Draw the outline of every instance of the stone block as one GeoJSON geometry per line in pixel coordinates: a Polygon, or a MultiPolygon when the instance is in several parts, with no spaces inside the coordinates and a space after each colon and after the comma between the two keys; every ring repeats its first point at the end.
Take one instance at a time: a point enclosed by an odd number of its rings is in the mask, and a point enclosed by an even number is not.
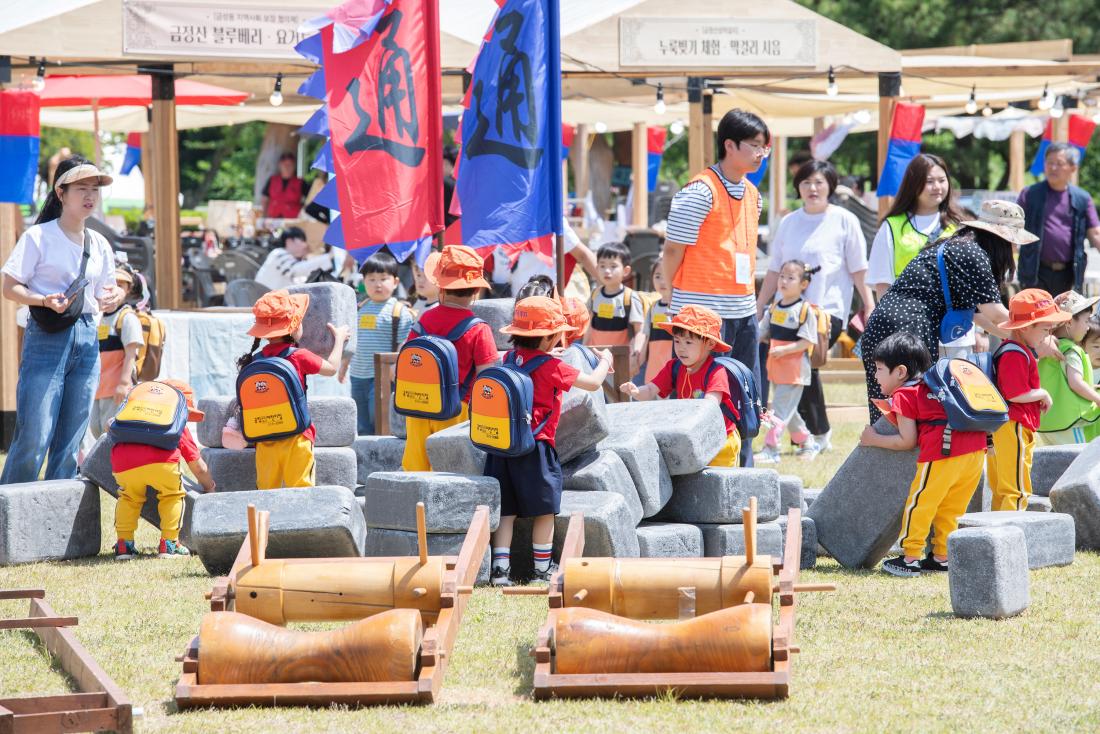
{"type": "Polygon", "coordinates": [[[77,479],[73,480],[56,480],[0,485],[0,566],[51,560],[64,560],[97,555],[101,547],[100,497],[97,485],[77,479]]]}
{"type": "Polygon", "coordinates": [[[606,405],[600,393],[584,391],[578,388],[572,388],[563,397],[560,418],[555,439],[555,445],[559,460],[563,464],[593,448],[609,434],[611,425],[606,405]]]}
{"type": "Polygon", "coordinates": [[[478,505],[487,505],[490,509],[490,530],[495,530],[499,522],[500,488],[496,479],[489,477],[436,472],[373,472],[366,481],[364,513],[368,527],[416,532],[416,503],[423,502],[425,506],[426,529],[428,533],[466,533],[478,505]]]}
{"type": "Polygon", "coordinates": [[[1048,497],[1032,495],[1028,500],[1027,511],[1035,512],[1048,513],[1053,511],[1051,499],[1048,497]]]}
{"type": "Polygon", "coordinates": [[[366,530],[362,511],[351,490],[341,486],[316,486],[307,488],[292,488],[275,491],[258,490],[205,494],[195,499],[192,523],[192,549],[199,557],[207,571],[213,575],[226,573],[236,557],[247,532],[247,506],[252,503],[257,509],[270,511],[270,527],[267,558],[299,558],[352,557],[362,555],[366,530]]]}
{"type": "Polygon", "coordinates": [[[804,512],[807,510],[822,492],[822,488],[803,488],[803,502],[805,505],[804,512]]]}
{"type": "Polygon", "coordinates": [[[994,526],[959,529],[948,537],[948,553],[950,560],[948,575],[952,609],[956,615],[963,617],[981,617],[999,619],[1013,616],[1025,611],[1029,604],[1028,558],[1023,529],[1015,526],[994,526]]]}
{"type": "Polygon", "coordinates": [[[776,519],[780,513],[779,475],[772,469],[751,469],[711,467],[697,473],[673,478],[674,495],[656,518],[664,521],[675,522],[721,524],[740,524],[743,518],[742,510],[749,506],[749,497],[756,496],[758,501],[757,516],[758,522],[768,522],[776,519]]]}
{"type": "Polygon", "coordinates": [[[803,495],[803,483],[800,477],[792,475],[779,475],[780,497],[780,515],[784,516],[789,509],[801,508],[803,495]]]}
{"type": "MultiPolygon", "coordinates": [[[[705,557],[718,557],[730,555],[744,555],[745,547],[744,526],[740,524],[717,524],[701,523],[697,525],[702,532],[705,557]]],[[[757,554],[768,555],[778,559],[782,559],[783,543],[783,529],[777,521],[757,524],[757,554]]]]}
{"type": "Polygon", "coordinates": [[[470,309],[477,317],[483,320],[491,327],[495,343],[498,350],[507,350],[511,348],[509,336],[500,332],[500,328],[511,324],[514,308],[514,298],[493,298],[491,299],[482,299],[475,301],[471,304],[470,309]]]}
{"type": "MultiPolygon", "coordinates": [[[[417,532],[379,528],[367,528],[364,552],[363,556],[374,557],[418,556],[417,532]]],[[[427,534],[428,555],[445,555],[457,556],[465,539],[465,533],[427,534]]],[[[476,581],[479,585],[488,583],[490,570],[491,548],[487,548],[482,561],[476,581]]]]}
{"type": "Polygon", "coordinates": [[[643,523],[637,530],[640,557],[649,558],[694,558],[703,556],[703,534],[699,527],[689,524],[653,522],[655,523],[643,523]]]}
{"type": "Polygon", "coordinates": [[[987,512],[991,511],[992,505],[992,492],[989,486],[984,471],[977,487],[972,495],[967,507],[967,512],[987,512]]]}
{"type": "Polygon", "coordinates": [[[486,454],[471,443],[469,436],[469,421],[466,421],[429,436],[426,442],[427,453],[433,471],[447,472],[468,475],[480,475],[484,473],[486,454]]]}
{"type": "Polygon", "coordinates": [[[299,346],[326,358],[331,353],[334,343],[333,335],[327,326],[330,322],[337,327],[343,325],[348,327],[351,336],[344,346],[344,356],[354,355],[357,341],[355,337],[357,326],[357,305],[355,291],[342,283],[314,283],[290,286],[287,290],[291,293],[304,293],[310,295],[310,302],[302,323],[303,333],[299,346]]]}
{"type": "MultiPolygon", "coordinates": [[[[310,396],[307,400],[312,421],[316,429],[315,447],[350,447],[356,436],[356,405],[350,397],[332,396],[310,396]]],[[[207,416],[198,426],[197,439],[202,446],[213,448],[222,448],[222,430],[226,424],[236,400],[234,395],[200,399],[198,406],[207,416]]]]}
{"type": "Polygon", "coordinates": [[[1073,563],[1075,548],[1074,518],[1067,514],[1048,512],[1004,512],[966,513],[959,518],[959,528],[1014,526],[1023,530],[1029,568],[1035,569],[1053,566],[1064,566],[1073,563]]]}
{"type": "Polygon", "coordinates": [[[607,404],[607,412],[612,424],[620,430],[647,430],[654,435],[671,475],[678,476],[696,473],[705,469],[726,441],[725,425],[719,406],[711,401],[701,400],[658,400],[614,403],[607,404]]]}
{"type": "Polygon", "coordinates": [[[1076,541],[1078,549],[1100,549],[1100,440],[1093,440],[1066,469],[1050,490],[1049,494],[1054,512],[1071,514],[1075,522],[1076,541]]]}
{"type": "Polygon", "coordinates": [[[564,539],[570,514],[577,511],[585,513],[585,557],[639,557],[639,547],[635,523],[628,506],[620,494],[608,492],[586,492],[564,491],[562,495],[561,510],[555,522],[555,547],[560,548],[564,539]]]}
{"type": "MultiPolygon", "coordinates": [[[[812,519],[803,515],[801,519],[801,528],[802,536],[800,562],[800,569],[810,569],[815,567],[818,554],[816,527],[812,519]]],[[[788,519],[787,515],[781,515],[777,520],[781,528],[783,547],[786,547],[788,519]]]]}
{"type": "Polygon", "coordinates": [[[613,492],[622,496],[627,506],[634,524],[641,522],[644,514],[642,504],[630,473],[617,453],[610,451],[591,451],[562,466],[563,482],[563,489],[573,491],[590,491],[613,492]]]}
{"type": "Polygon", "coordinates": [[[357,437],[353,445],[357,460],[357,485],[365,485],[370,474],[377,472],[389,472],[400,471],[405,445],[405,440],[391,436],[379,436],[373,435],[357,437]]]}
{"type": "Polygon", "coordinates": [[[402,439],[407,439],[406,417],[396,411],[395,407],[391,398],[389,411],[390,431],[390,435],[402,439]]]}
{"type": "Polygon", "coordinates": [[[631,430],[627,427],[613,427],[611,434],[597,445],[598,451],[612,451],[618,455],[632,478],[642,505],[644,517],[653,517],[666,505],[672,495],[672,481],[656,440],[650,431],[642,430],[631,430]]]}
{"type": "MultiPolygon", "coordinates": [[[[201,452],[215,481],[218,492],[232,492],[256,489],[256,462],[254,449],[236,450],[228,449],[206,448],[201,452]]],[[[320,486],[342,486],[352,491],[356,489],[357,470],[357,454],[352,448],[320,447],[314,449],[315,465],[315,485],[320,486]]]]}
{"type": "Polygon", "coordinates": [[[1031,475],[1033,496],[1049,496],[1051,489],[1073,462],[1085,449],[1088,444],[1069,444],[1052,446],[1038,446],[1033,450],[1031,475]]]}

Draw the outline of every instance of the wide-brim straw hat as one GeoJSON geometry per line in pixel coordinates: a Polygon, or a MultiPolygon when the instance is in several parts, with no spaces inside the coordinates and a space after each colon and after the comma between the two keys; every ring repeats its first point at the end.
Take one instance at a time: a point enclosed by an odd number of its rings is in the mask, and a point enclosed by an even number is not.
{"type": "Polygon", "coordinates": [[[103,172],[96,166],[89,163],[74,166],[74,167],[66,171],[55,179],[54,186],[56,188],[61,186],[91,179],[96,179],[96,185],[101,187],[109,185],[113,183],[113,178],[109,175],[103,172]]]}

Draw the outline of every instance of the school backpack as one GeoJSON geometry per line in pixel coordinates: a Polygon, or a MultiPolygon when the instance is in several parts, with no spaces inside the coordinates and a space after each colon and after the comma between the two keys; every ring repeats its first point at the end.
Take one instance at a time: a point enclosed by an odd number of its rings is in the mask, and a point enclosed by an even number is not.
{"type": "MultiPolygon", "coordinates": [[[[729,420],[734,422],[742,440],[756,437],[759,432],[763,409],[758,383],[751,370],[739,361],[731,357],[715,356],[711,365],[706,372],[704,382],[708,379],[715,369],[725,369],[731,392],[732,401],[738,406],[738,415],[734,415],[725,404],[721,404],[722,413],[729,420]]],[[[671,366],[671,380],[674,387],[677,383],[679,371],[683,364],[676,358],[671,366]]]]}
{"type": "Polygon", "coordinates": [[[535,449],[535,436],[543,429],[550,417],[551,412],[537,425],[531,426],[533,405],[533,383],[530,376],[537,368],[552,358],[548,355],[541,355],[525,361],[513,352],[508,352],[501,366],[489,367],[480,373],[473,385],[470,400],[470,439],[475,446],[491,454],[507,457],[523,456],[535,449]]]}
{"type": "Polygon", "coordinates": [[[573,350],[582,355],[591,370],[595,370],[599,366],[600,358],[596,355],[592,349],[578,342],[574,342],[565,349],[569,350],[573,350]]]}
{"type": "MultiPolygon", "coordinates": [[[[661,299],[660,292],[633,291],[630,287],[625,286],[623,288],[624,314],[625,318],[629,323],[631,316],[633,296],[638,295],[642,306],[642,321],[646,321],[652,308],[661,299]]],[[[590,312],[594,307],[595,298],[600,289],[598,288],[590,293],[588,301],[590,312]]]]}
{"type": "Polygon", "coordinates": [[[303,433],[312,424],[307,402],[306,391],[297,369],[287,358],[296,350],[289,345],[275,356],[257,356],[241,370],[237,377],[236,392],[241,414],[241,432],[247,442],[271,441],[289,437],[303,433]]]}
{"type": "Polygon", "coordinates": [[[115,443],[132,443],[148,445],[168,450],[176,449],[187,423],[188,411],[185,395],[170,385],[155,381],[147,381],[139,384],[129,391],[108,430],[115,443]]]}
{"type": "Polygon", "coordinates": [[[800,324],[805,323],[808,317],[815,319],[817,339],[809,357],[811,368],[818,369],[827,364],[831,326],[830,316],[820,307],[804,301],[800,318],[800,324]]]}
{"type": "Polygon", "coordinates": [[[1007,421],[1008,406],[988,373],[976,362],[958,358],[942,358],[924,374],[923,379],[929,390],[933,399],[940,402],[947,416],[946,421],[933,423],[947,425],[949,430],[945,430],[943,453],[949,456],[950,440],[950,431],[964,431],[992,433],[1007,421]]]}
{"type": "Polygon", "coordinates": [[[160,374],[166,331],[165,323],[150,312],[139,307],[123,306],[115,321],[115,329],[118,335],[121,335],[123,321],[127,313],[131,312],[136,315],[141,326],[143,340],[135,359],[135,368],[138,382],[156,380],[160,374]]]}
{"type": "Polygon", "coordinates": [[[399,351],[395,371],[394,408],[398,414],[437,420],[450,420],[461,413],[463,395],[468,392],[476,372],[476,365],[471,365],[470,372],[459,380],[457,354],[454,343],[475,326],[485,322],[473,315],[460,322],[444,337],[424,333],[418,321],[411,330],[419,336],[406,342],[399,351]]]}

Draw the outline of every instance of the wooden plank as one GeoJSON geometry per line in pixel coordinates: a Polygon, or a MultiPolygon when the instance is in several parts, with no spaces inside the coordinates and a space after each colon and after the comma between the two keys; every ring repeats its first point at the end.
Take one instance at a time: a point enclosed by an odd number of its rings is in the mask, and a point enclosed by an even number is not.
{"type": "Polygon", "coordinates": [[[152,76],[153,97],[150,124],[155,140],[151,162],[155,178],[153,190],[156,221],[155,242],[155,261],[157,305],[163,309],[177,309],[182,303],[181,253],[178,194],[179,190],[179,158],[173,78],[155,72],[152,76]]]}
{"type": "Polygon", "coordinates": [[[6,619],[0,620],[0,630],[9,629],[29,629],[49,627],[66,627],[77,626],[79,621],[77,617],[35,617],[6,619]]]}
{"type": "Polygon", "coordinates": [[[0,734],[14,734],[15,729],[14,728],[14,714],[8,709],[0,705],[0,734]]]}
{"type": "Polygon", "coordinates": [[[180,708],[260,705],[271,706],[310,706],[327,707],[333,704],[344,705],[364,705],[419,702],[420,698],[417,681],[405,681],[374,683],[307,683],[239,685],[183,685],[184,680],[181,675],[181,685],[177,687],[176,703],[180,708]],[[181,697],[181,687],[186,689],[181,697]]]}
{"type": "Polygon", "coordinates": [[[45,597],[45,591],[42,589],[0,589],[0,600],[25,599],[37,598],[41,599],[45,597]]]}
{"type": "Polygon", "coordinates": [[[25,732],[32,734],[55,732],[120,731],[118,711],[114,708],[100,708],[77,711],[66,711],[19,715],[14,716],[14,732],[25,732]]]}
{"type": "Polygon", "coordinates": [[[776,698],[785,695],[781,688],[785,681],[782,676],[771,672],[760,673],[605,674],[547,675],[544,686],[535,686],[536,698],[559,697],[645,697],[672,691],[682,698],[776,698]]]}
{"type": "MultiPolygon", "coordinates": [[[[21,305],[5,298],[0,298],[0,341],[6,348],[0,350],[0,412],[13,414],[16,410],[16,395],[20,358],[19,344],[22,330],[18,328],[16,321],[16,313],[21,305]]],[[[16,244],[22,229],[22,220],[18,204],[0,203],[0,261],[6,262],[16,244]]],[[[21,598],[19,597],[0,597],[1,598],[21,598]]]]}
{"type": "Polygon", "coordinates": [[[10,698],[0,699],[0,706],[18,715],[71,711],[104,708],[108,706],[107,694],[101,692],[42,696],[31,696],[19,698],[10,698]]]}
{"type": "Polygon", "coordinates": [[[635,227],[644,228],[648,227],[648,155],[647,126],[645,122],[636,122],[633,127],[632,140],[632,161],[633,203],[631,224],[635,227]]]}

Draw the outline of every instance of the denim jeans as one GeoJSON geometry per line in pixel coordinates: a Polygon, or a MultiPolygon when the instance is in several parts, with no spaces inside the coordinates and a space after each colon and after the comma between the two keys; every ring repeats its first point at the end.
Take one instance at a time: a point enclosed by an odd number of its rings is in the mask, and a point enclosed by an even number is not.
{"type": "MultiPolygon", "coordinates": [[[[758,385],[760,384],[760,375],[758,337],[758,328],[755,314],[741,318],[723,319],[722,339],[733,348],[729,355],[751,369],[758,385]]],[[[753,458],[752,441],[747,439],[742,442],[740,456],[740,467],[753,467],[753,458]]]]}
{"type": "Polygon", "coordinates": [[[24,338],[17,390],[15,433],[0,480],[2,484],[36,481],[48,453],[45,480],[70,479],[77,477],[77,450],[88,426],[93,397],[99,381],[100,366],[96,325],[92,315],[84,315],[68,330],[51,334],[42,330],[32,318],[28,324],[24,338]]]}
{"type": "Polygon", "coordinates": [[[351,395],[357,406],[357,435],[373,435],[375,431],[375,378],[361,378],[351,377],[351,395]]]}

